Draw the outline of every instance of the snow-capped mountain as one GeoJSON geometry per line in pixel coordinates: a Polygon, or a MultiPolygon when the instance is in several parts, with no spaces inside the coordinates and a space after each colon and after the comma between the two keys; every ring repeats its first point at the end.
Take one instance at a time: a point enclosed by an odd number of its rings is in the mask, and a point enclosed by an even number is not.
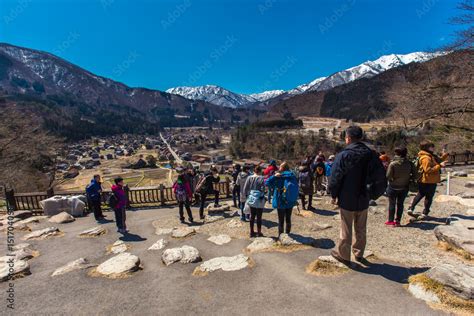
{"type": "Polygon", "coordinates": [[[276,90],[266,91],[249,95],[236,93],[215,85],[209,85],[194,87],[179,87],[168,89],[166,92],[180,95],[186,98],[194,100],[203,100],[217,105],[234,108],[240,108],[247,107],[253,104],[274,99],[283,99],[309,91],[318,91],[327,90],[346,83],[362,78],[370,78],[392,68],[397,67],[414,62],[424,62],[447,53],[443,52],[430,53],[424,52],[415,52],[407,54],[395,54],[385,55],[373,61],[367,61],[357,66],[346,69],[335,73],[327,77],[323,77],[317,78],[311,82],[300,85],[288,91],[280,90],[276,90]]]}
{"type": "Polygon", "coordinates": [[[239,108],[244,106],[250,103],[256,102],[256,100],[248,95],[235,93],[224,88],[214,85],[206,85],[202,86],[192,87],[184,86],[167,89],[166,92],[168,93],[180,95],[186,98],[194,100],[202,100],[217,105],[234,108],[239,108]]]}
{"type": "Polygon", "coordinates": [[[333,74],[325,78],[318,78],[310,83],[295,88],[304,91],[318,91],[327,90],[340,85],[362,78],[369,78],[379,74],[387,70],[414,62],[424,62],[433,58],[446,54],[443,52],[430,53],[422,52],[416,52],[404,55],[400,54],[395,54],[385,55],[373,61],[367,61],[359,65],[333,74]]]}

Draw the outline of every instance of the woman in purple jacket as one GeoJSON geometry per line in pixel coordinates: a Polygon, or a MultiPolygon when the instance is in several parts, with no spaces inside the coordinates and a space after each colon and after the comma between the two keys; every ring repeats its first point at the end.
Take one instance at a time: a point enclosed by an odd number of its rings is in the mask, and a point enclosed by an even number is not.
{"type": "Polygon", "coordinates": [[[113,185],[111,189],[116,198],[118,202],[114,208],[116,223],[118,229],[117,231],[122,234],[127,233],[126,222],[125,224],[126,218],[126,214],[125,210],[127,203],[127,199],[126,194],[123,188],[124,184],[123,178],[119,177],[114,179],[115,185],[113,185]]]}

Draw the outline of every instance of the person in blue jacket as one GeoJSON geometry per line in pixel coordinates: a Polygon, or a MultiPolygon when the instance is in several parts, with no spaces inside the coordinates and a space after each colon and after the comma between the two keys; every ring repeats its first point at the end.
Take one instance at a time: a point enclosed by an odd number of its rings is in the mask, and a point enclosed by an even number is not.
{"type": "Polygon", "coordinates": [[[273,208],[276,208],[278,213],[278,230],[279,236],[284,232],[289,234],[291,231],[291,222],[292,208],[296,205],[299,194],[298,180],[294,173],[290,170],[289,165],[285,162],[283,162],[276,173],[268,178],[264,184],[274,191],[272,203],[273,208]],[[286,222],[286,226],[284,231],[285,222],[286,222]]]}
{"type": "Polygon", "coordinates": [[[330,194],[329,185],[331,177],[332,171],[332,167],[334,160],[335,156],[334,155],[330,155],[328,160],[329,161],[325,162],[325,166],[326,184],[326,193],[329,194],[330,194]]]}
{"type": "Polygon", "coordinates": [[[93,210],[95,219],[97,221],[103,220],[105,217],[102,212],[101,208],[102,198],[101,200],[102,187],[101,182],[100,175],[94,175],[90,183],[86,188],[86,193],[89,206],[93,210]]]}

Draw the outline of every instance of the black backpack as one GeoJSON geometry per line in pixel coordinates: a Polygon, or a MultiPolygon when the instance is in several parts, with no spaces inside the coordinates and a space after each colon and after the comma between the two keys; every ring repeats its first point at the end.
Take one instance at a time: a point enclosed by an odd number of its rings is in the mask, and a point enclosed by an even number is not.
{"type": "Polygon", "coordinates": [[[113,209],[118,205],[119,201],[116,195],[112,192],[109,196],[107,202],[108,206],[113,209]]]}

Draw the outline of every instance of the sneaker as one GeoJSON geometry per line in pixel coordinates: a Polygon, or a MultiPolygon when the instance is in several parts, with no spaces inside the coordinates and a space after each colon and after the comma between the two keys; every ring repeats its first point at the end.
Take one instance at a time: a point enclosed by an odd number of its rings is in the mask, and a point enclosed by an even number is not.
{"type": "Polygon", "coordinates": [[[180,220],[181,223],[184,223],[185,221],[184,217],[183,219],[182,217],[180,220]]]}
{"type": "Polygon", "coordinates": [[[190,223],[193,223],[194,222],[193,218],[190,218],[188,219],[190,223]]]}
{"type": "Polygon", "coordinates": [[[421,214],[418,216],[418,220],[427,220],[429,218],[428,215],[422,214],[421,214]]]}
{"type": "Polygon", "coordinates": [[[407,215],[408,215],[413,217],[415,214],[413,209],[409,208],[407,211],[407,215]]]}
{"type": "Polygon", "coordinates": [[[254,232],[251,232],[250,234],[250,238],[254,238],[258,235],[254,232]]]}
{"type": "Polygon", "coordinates": [[[204,220],[205,218],[206,217],[202,215],[201,217],[200,215],[200,220],[204,220]]]}
{"type": "Polygon", "coordinates": [[[400,221],[395,221],[395,227],[401,227],[400,221]]]}
{"type": "Polygon", "coordinates": [[[392,227],[393,227],[397,224],[393,221],[387,221],[386,220],[385,225],[392,227]]]}

